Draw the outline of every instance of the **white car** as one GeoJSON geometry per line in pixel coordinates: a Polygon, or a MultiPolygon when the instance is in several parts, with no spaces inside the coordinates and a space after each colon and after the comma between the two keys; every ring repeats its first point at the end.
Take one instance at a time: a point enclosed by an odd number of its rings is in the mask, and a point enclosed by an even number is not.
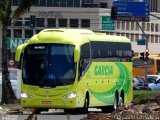
{"type": "Polygon", "coordinates": [[[144,77],[133,77],[133,90],[149,90],[148,83],[146,82],[145,81],[144,77]]]}
{"type": "Polygon", "coordinates": [[[148,84],[150,85],[149,86],[150,90],[156,91],[157,89],[157,91],[160,90],[160,76],[158,75],[149,75],[148,74],[147,79],[151,80],[151,78],[153,82],[148,84]]]}

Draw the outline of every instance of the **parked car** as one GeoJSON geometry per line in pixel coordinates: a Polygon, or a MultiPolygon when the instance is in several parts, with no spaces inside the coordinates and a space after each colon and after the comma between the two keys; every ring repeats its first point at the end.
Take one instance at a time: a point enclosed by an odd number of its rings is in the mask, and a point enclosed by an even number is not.
{"type": "Polygon", "coordinates": [[[154,83],[156,78],[160,76],[158,75],[147,75],[147,82],[150,83],[154,83]]]}
{"type": "Polygon", "coordinates": [[[136,90],[149,90],[148,84],[145,80],[144,77],[133,77],[133,89],[136,90]]]}
{"type": "Polygon", "coordinates": [[[160,90],[160,75],[147,75],[147,81],[150,82],[148,86],[149,86],[150,90],[154,91],[159,90],[160,90]]]}

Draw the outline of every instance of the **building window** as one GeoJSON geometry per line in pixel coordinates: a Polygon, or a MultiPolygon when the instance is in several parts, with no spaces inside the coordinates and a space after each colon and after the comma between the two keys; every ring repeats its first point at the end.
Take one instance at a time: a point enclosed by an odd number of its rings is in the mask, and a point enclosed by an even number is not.
{"type": "Polygon", "coordinates": [[[121,22],[119,21],[117,21],[117,29],[120,29],[121,22]]]}
{"type": "Polygon", "coordinates": [[[80,7],[80,0],[74,0],[74,7],[80,7]]]}
{"type": "Polygon", "coordinates": [[[60,5],[60,0],[54,0],[54,5],[55,7],[59,7],[60,5]]]}
{"type": "Polygon", "coordinates": [[[145,22],[142,22],[142,28],[145,32],[146,28],[145,22]]]}
{"type": "Polygon", "coordinates": [[[123,20],[121,23],[121,29],[124,30],[125,30],[125,22],[123,20]]]}
{"type": "Polygon", "coordinates": [[[56,18],[48,18],[47,21],[47,27],[56,27],[56,18]]]}
{"type": "Polygon", "coordinates": [[[46,0],[40,0],[40,6],[46,6],[46,0]]]}
{"type": "Polygon", "coordinates": [[[131,34],[131,41],[134,42],[134,34],[131,34]]]}
{"type": "Polygon", "coordinates": [[[121,36],[120,35],[119,31],[118,33],[116,33],[117,36],[121,36]]]}
{"type": "Polygon", "coordinates": [[[134,25],[135,22],[131,22],[131,30],[135,30],[134,25]]]}
{"type": "Polygon", "coordinates": [[[11,37],[11,29],[7,29],[7,37],[11,37]]]}
{"type": "Polygon", "coordinates": [[[154,43],[154,35],[151,35],[151,43],[154,43]]]}
{"type": "Polygon", "coordinates": [[[19,0],[12,0],[12,6],[18,6],[19,0]]]}
{"type": "Polygon", "coordinates": [[[92,0],[82,0],[82,3],[92,3],[94,1],[92,0]]]}
{"type": "Polygon", "coordinates": [[[126,23],[126,30],[129,30],[130,26],[130,22],[128,20],[126,23]]]}
{"type": "Polygon", "coordinates": [[[90,26],[90,19],[82,19],[81,22],[81,27],[84,28],[89,28],[90,26]]]}
{"type": "Polygon", "coordinates": [[[147,31],[150,31],[150,23],[147,23],[147,31]]]}
{"type": "Polygon", "coordinates": [[[158,43],[158,35],[156,35],[155,38],[155,43],[158,43]]]}
{"type": "Polygon", "coordinates": [[[151,23],[151,32],[154,32],[154,23],[151,23]]]}
{"type": "Polygon", "coordinates": [[[7,21],[7,26],[11,26],[11,19],[9,19],[8,23],[7,21]]]}
{"type": "Polygon", "coordinates": [[[22,29],[14,29],[14,36],[12,37],[17,38],[22,38],[22,29]]]}
{"type": "Polygon", "coordinates": [[[60,0],[60,5],[61,7],[65,7],[66,5],[66,0],[60,0]]]}
{"type": "Polygon", "coordinates": [[[136,24],[136,25],[136,29],[138,32],[139,28],[138,24],[136,24]]]}
{"type": "Polygon", "coordinates": [[[36,34],[37,34],[42,30],[36,30],[36,34]]]}
{"type": "Polygon", "coordinates": [[[111,32],[108,34],[112,35],[115,33],[111,32]]]}
{"type": "Polygon", "coordinates": [[[36,18],[36,27],[44,27],[45,25],[45,19],[43,18],[36,18]]]}
{"type": "Polygon", "coordinates": [[[155,24],[155,32],[158,32],[159,30],[159,24],[155,24]]]}
{"type": "Polygon", "coordinates": [[[59,27],[67,27],[67,19],[59,19],[59,27]]]}
{"type": "Polygon", "coordinates": [[[73,0],[67,0],[67,7],[73,7],[73,0]]]}
{"type": "Polygon", "coordinates": [[[40,0],[35,0],[34,4],[32,5],[36,6],[40,6],[39,1],[40,0]]]}
{"type": "Polygon", "coordinates": [[[126,37],[129,38],[129,33],[126,33],[126,37]]]}
{"type": "Polygon", "coordinates": [[[78,27],[78,19],[70,19],[70,27],[78,27]]]}
{"type": "Polygon", "coordinates": [[[53,6],[53,0],[47,0],[47,6],[53,6]]]}
{"type": "Polygon", "coordinates": [[[135,34],[135,40],[136,42],[139,38],[139,34],[135,34]]]}
{"type": "Polygon", "coordinates": [[[121,33],[121,36],[125,36],[125,33],[121,33]]]}
{"type": "Polygon", "coordinates": [[[25,18],[25,26],[30,26],[30,18],[25,18]]]}
{"type": "Polygon", "coordinates": [[[22,18],[21,18],[13,25],[16,26],[22,26],[22,18]]]}
{"type": "Polygon", "coordinates": [[[26,29],[25,32],[25,38],[31,38],[33,35],[33,30],[30,30],[26,29]]]}

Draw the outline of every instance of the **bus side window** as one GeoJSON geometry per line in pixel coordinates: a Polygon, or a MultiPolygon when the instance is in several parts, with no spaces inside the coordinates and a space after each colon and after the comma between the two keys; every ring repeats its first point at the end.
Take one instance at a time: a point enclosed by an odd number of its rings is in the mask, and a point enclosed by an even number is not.
{"type": "Polygon", "coordinates": [[[79,78],[84,75],[85,72],[89,63],[89,59],[81,59],[79,65],[79,78]]]}
{"type": "Polygon", "coordinates": [[[90,61],[90,53],[91,55],[90,48],[90,44],[88,43],[86,43],[82,45],[81,48],[81,58],[79,64],[79,79],[82,77],[87,69],[87,67],[90,61]]]}

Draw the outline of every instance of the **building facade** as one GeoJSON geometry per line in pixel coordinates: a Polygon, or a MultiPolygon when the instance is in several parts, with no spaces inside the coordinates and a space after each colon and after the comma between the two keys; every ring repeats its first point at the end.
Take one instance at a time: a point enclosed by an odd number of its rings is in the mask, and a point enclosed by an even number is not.
{"type": "MultiPolygon", "coordinates": [[[[94,31],[101,31],[107,34],[111,34],[125,36],[132,40],[132,49],[137,53],[145,51],[145,45],[137,45],[137,40],[145,38],[144,35],[136,23],[137,22],[131,21],[127,22],[123,21],[110,21],[110,9],[112,5],[112,0],[56,0],[36,0],[35,4],[31,8],[30,12],[26,13],[15,23],[11,21],[8,27],[8,34],[7,32],[8,40],[8,54],[9,60],[14,60],[15,50],[18,45],[24,43],[33,35],[37,33],[41,30],[45,28],[65,28],[63,27],[72,28],[81,28],[90,29],[94,31]],[[30,16],[33,15],[36,17],[35,23],[35,27],[30,27],[30,16]]],[[[160,40],[159,32],[160,30],[160,20],[156,18],[151,16],[149,22],[138,22],[142,27],[148,38],[148,43],[150,51],[150,54],[160,54],[160,48],[159,50],[160,40]]],[[[12,7],[13,11],[18,6],[21,0],[13,0],[12,7]]],[[[160,16],[158,12],[158,7],[155,11],[151,13],[157,16],[160,16]]],[[[158,3],[160,0],[154,0],[157,2],[157,6],[159,5],[158,3]]],[[[2,40],[0,36],[0,42],[2,42],[2,40]]],[[[0,48],[2,48],[2,44],[0,44],[0,48]]],[[[0,31],[0,35],[2,37],[1,32],[0,31]]],[[[1,50],[0,53],[1,55],[1,50]]]]}

